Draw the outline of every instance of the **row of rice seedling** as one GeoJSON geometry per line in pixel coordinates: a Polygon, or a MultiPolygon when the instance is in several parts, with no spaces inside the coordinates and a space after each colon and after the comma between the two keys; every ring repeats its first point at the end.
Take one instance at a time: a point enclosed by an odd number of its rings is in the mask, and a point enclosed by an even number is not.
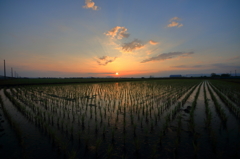
{"type": "Polygon", "coordinates": [[[168,124],[174,120],[177,115],[181,110],[182,107],[186,102],[190,96],[193,92],[199,85],[197,85],[197,84],[193,86],[187,90],[189,92],[183,92],[186,93],[181,99],[179,97],[178,100],[179,102],[170,108],[173,108],[168,111],[164,111],[166,112],[164,116],[162,117],[164,117],[166,121],[163,127],[164,129],[162,130],[164,135],[167,128],[168,128],[168,124]]]}
{"type": "Polygon", "coordinates": [[[240,90],[239,92],[240,88],[239,85],[232,82],[223,81],[217,80],[211,80],[210,83],[215,87],[229,99],[235,104],[238,106],[240,105],[240,90]]]}
{"type": "Polygon", "coordinates": [[[237,118],[240,118],[240,107],[239,107],[236,105],[231,101],[230,100],[227,96],[222,93],[221,91],[211,84],[210,84],[213,89],[222,101],[230,110],[237,118]]]}
{"type": "Polygon", "coordinates": [[[221,105],[220,105],[215,96],[213,93],[213,92],[210,87],[208,83],[207,88],[208,86],[208,90],[214,103],[216,110],[219,115],[219,116],[222,121],[225,126],[227,121],[227,116],[221,105]]]}
{"type": "MultiPolygon", "coordinates": [[[[37,111],[37,113],[32,112],[30,106],[23,103],[29,103],[27,104],[31,103],[25,99],[26,100],[22,102],[13,97],[14,94],[13,92],[14,92],[13,90],[9,91],[11,92],[10,94],[7,90],[3,90],[5,94],[14,105],[28,120],[32,122],[37,126],[39,127],[42,132],[48,136],[51,140],[53,145],[55,145],[58,151],[61,151],[62,154],[66,156],[68,154],[68,150],[66,148],[66,143],[61,140],[61,137],[57,136],[56,132],[52,128],[50,123],[48,119],[47,121],[46,114],[42,112],[41,113],[41,109],[36,109],[37,111]],[[12,92],[13,94],[11,94],[12,92]]],[[[34,106],[35,105],[31,105],[33,109],[34,106]]],[[[21,98],[22,100],[25,98],[21,98]]]]}
{"type": "Polygon", "coordinates": [[[105,108],[105,110],[106,110],[106,109],[105,108]]]}
{"type": "Polygon", "coordinates": [[[207,129],[209,134],[209,138],[211,145],[212,150],[215,154],[216,153],[217,143],[217,138],[216,133],[212,128],[211,123],[212,125],[212,118],[213,118],[211,110],[209,104],[209,99],[207,97],[207,93],[206,89],[207,85],[207,81],[205,81],[204,86],[204,98],[205,108],[206,118],[204,119],[205,121],[205,125],[207,129]]]}
{"type": "MultiPolygon", "coordinates": [[[[161,145],[162,145],[162,141],[165,136],[167,131],[169,128],[170,123],[174,120],[175,120],[175,118],[179,112],[181,107],[182,107],[182,104],[185,103],[189,96],[190,96],[197,86],[196,84],[195,86],[191,87],[191,88],[177,104],[174,105],[176,106],[172,106],[172,109],[170,109],[163,114],[163,119],[164,117],[165,121],[161,127],[161,130],[159,134],[159,139],[158,143],[161,145]]],[[[181,131],[181,116],[178,116],[178,128],[177,126],[178,137],[175,142],[176,146],[177,147],[179,143],[181,131]]],[[[175,150],[177,150],[176,148],[175,150]]]]}
{"type": "Polygon", "coordinates": [[[189,130],[193,132],[194,134],[195,130],[194,116],[194,112],[197,104],[197,100],[199,95],[200,89],[202,85],[202,82],[199,86],[197,91],[194,97],[194,101],[192,102],[192,106],[190,111],[189,122],[189,130]]]}
{"type": "MultiPolygon", "coordinates": [[[[227,116],[227,120],[226,125],[222,125],[225,127],[221,128],[221,127],[219,128],[221,132],[222,133],[217,133],[215,130],[215,136],[218,136],[218,142],[218,149],[222,149],[222,151],[225,151],[226,147],[226,144],[233,154],[234,156],[237,155],[238,151],[236,147],[240,147],[238,146],[239,141],[239,137],[240,133],[238,133],[240,127],[239,126],[239,119],[236,115],[229,107],[229,106],[222,101],[220,95],[218,94],[216,89],[214,89],[214,86],[209,83],[209,86],[214,93],[215,96],[227,116]],[[219,140],[219,137],[220,138],[222,139],[219,140]]],[[[226,154],[227,154],[227,152],[223,152],[226,154]]]]}
{"type": "Polygon", "coordinates": [[[8,111],[5,106],[1,95],[0,96],[0,104],[2,108],[4,114],[8,122],[15,132],[20,145],[22,150],[22,158],[26,158],[27,157],[25,148],[26,146],[24,140],[22,131],[19,125],[12,117],[8,111]]]}
{"type": "Polygon", "coordinates": [[[181,109],[186,102],[190,96],[196,89],[198,86],[199,88],[201,84],[197,84],[190,89],[188,91],[181,99],[178,104],[177,103],[175,107],[173,107],[173,110],[166,114],[165,122],[160,132],[158,145],[159,144],[162,146],[159,148],[164,149],[171,149],[173,150],[172,154],[169,154],[170,156],[175,158],[179,157],[178,153],[179,147],[181,144],[181,136],[183,128],[182,127],[182,109],[181,109]],[[173,141],[171,141],[171,145],[165,145],[164,143],[169,140],[167,139],[168,137],[176,139],[173,141]],[[175,137],[171,137],[173,132],[175,137]],[[176,125],[173,128],[172,124],[176,125]],[[170,133],[170,134],[167,133],[171,132],[170,133]],[[182,104],[183,102],[183,106],[182,104]]]}
{"type": "Polygon", "coordinates": [[[204,82],[204,96],[205,110],[206,116],[205,123],[207,128],[209,129],[211,127],[212,117],[212,113],[209,107],[209,99],[207,98],[206,87],[206,82],[204,82]]]}
{"type": "MultiPolygon", "coordinates": [[[[52,86],[48,87],[44,86],[39,86],[21,87],[9,90],[10,95],[17,101],[25,105],[26,109],[23,113],[41,129],[55,142],[60,142],[57,147],[65,147],[60,150],[65,151],[68,155],[70,151],[73,156],[80,156],[86,153],[90,157],[93,151],[100,158],[116,154],[124,153],[124,150],[118,151],[118,145],[126,145],[121,147],[129,147],[125,150],[126,156],[133,156],[131,150],[143,155],[142,151],[146,148],[142,145],[147,141],[153,143],[156,141],[156,133],[159,142],[164,137],[171,121],[178,119],[178,137],[181,133],[181,116],[178,116],[180,109],[192,92],[200,81],[192,81],[194,82],[182,84],[178,82],[166,85],[157,83],[139,82],[133,83],[103,84],[64,86],[52,86]],[[77,147],[81,147],[86,150],[78,151],[77,147]],[[69,140],[65,146],[61,144],[69,140]],[[109,145],[107,149],[105,145],[109,145]]],[[[160,151],[148,146],[147,149],[153,149],[150,155],[155,156],[160,151]]],[[[150,154],[146,152],[144,155],[150,154]]]]}
{"type": "Polygon", "coordinates": [[[199,134],[196,130],[195,114],[196,114],[195,110],[196,110],[197,103],[199,96],[201,88],[202,88],[203,82],[201,82],[198,86],[195,91],[195,94],[191,94],[193,98],[188,102],[192,101],[191,102],[191,107],[189,106],[188,105],[187,109],[189,113],[187,122],[188,128],[189,138],[188,140],[192,143],[188,143],[191,144],[192,148],[191,148],[193,152],[192,151],[193,158],[196,158],[199,150],[199,144],[198,137],[199,139],[199,134]]]}

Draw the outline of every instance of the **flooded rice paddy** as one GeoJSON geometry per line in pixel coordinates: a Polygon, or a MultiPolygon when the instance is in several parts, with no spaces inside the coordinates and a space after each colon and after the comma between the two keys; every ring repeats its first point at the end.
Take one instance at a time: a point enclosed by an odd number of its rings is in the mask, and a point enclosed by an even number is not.
{"type": "Polygon", "coordinates": [[[238,84],[214,80],[208,81],[196,80],[164,80],[133,82],[89,84],[56,85],[42,86],[26,86],[6,88],[0,90],[0,104],[1,102],[0,117],[1,122],[0,129],[0,156],[7,158],[145,158],[240,158],[240,88],[238,84]]]}

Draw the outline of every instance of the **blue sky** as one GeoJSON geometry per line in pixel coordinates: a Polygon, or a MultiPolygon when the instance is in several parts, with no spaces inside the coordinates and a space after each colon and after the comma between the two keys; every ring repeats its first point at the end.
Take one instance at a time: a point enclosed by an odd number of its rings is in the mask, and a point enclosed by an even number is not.
{"type": "MultiPolygon", "coordinates": [[[[119,76],[138,77],[154,75],[155,76],[167,76],[171,74],[209,74],[213,72],[218,73],[224,73],[240,69],[240,11],[238,7],[240,6],[240,1],[236,0],[203,0],[199,1],[187,0],[164,0],[160,1],[154,0],[123,0],[119,1],[105,0],[73,0],[69,1],[63,0],[2,0],[0,7],[0,59],[3,65],[4,58],[7,63],[7,71],[9,76],[11,66],[20,76],[35,77],[44,76],[57,77],[62,76],[66,77],[79,76],[97,76],[95,77],[114,76],[117,71],[119,76]]],[[[0,74],[3,74],[3,67],[0,66],[0,74]]]]}

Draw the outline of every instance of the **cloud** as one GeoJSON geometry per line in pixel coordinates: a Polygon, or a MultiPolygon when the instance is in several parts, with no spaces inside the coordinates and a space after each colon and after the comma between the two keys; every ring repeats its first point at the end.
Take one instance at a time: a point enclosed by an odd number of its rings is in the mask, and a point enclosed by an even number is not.
{"type": "Polygon", "coordinates": [[[205,66],[203,65],[195,65],[191,66],[185,65],[179,65],[177,66],[171,66],[174,68],[200,68],[205,66]]]}
{"type": "Polygon", "coordinates": [[[101,56],[103,57],[99,57],[97,61],[98,64],[104,66],[105,66],[109,63],[113,62],[117,57],[101,56]]]}
{"type": "Polygon", "coordinates": [[[184,25],[177,22],[173,21],[171,23],[166,26],[169,27],[182,27],[184,25]]]}
{"type": "Polygon", "coordinates": [[[154,52],[159,50],[159,48],[154,48],[156,49],[148,50],[146,51],[147,55],[149,55],[153,53],[154,52]]]}
{"type": "Polygon", "coordinates": [[[151,40],[148,42],[152,45],[154,45],[158,44],[158,42],[151,40]]]}
{"type": "Polygon", "coordinates": [[[127,28],[118,26],[117,26],[113,28],[106,33],[104,33],[104,34],[113,38],[117,37],[116,38],[118,39],[127,38],[131,35],[128,33],[127,32],[127,28]]]}
{"type": "Polygon", "coordinates": [[[82,7],[87,9],[92,8],[94,10],[98,10],[99,8],[99,7],[95,5],[95,3],[91,0],[85,0],[85,6],[82,7]]]}
{"type": "Polygon", "coordinates": [[[231,58],[230,58],[225,61],[228,61],[236,60],[240,59],[240,56],[236,56],[231,58]]]}
{"type": "Polygon", "coordinates": [[[122,50],[125,52],[130,52],[140,49],[144,48],[144,44],[142,44],[142,42],[140,40],[137,39],[133,40],[134,41],[128,43],[124,43],[122,46],[122,50]]]}
{"type": "MultiPolygon", "coordinates": [[[[117,47],[116,49],[120,50],[121,52],[125,52],[129,53],[133,51],[141,49],[145,47],[145,44],[141,43],[143,42],[137,39],[134,39],[133,41],[125,43],[120,44],[118,43],[122,43],[121,42],[114,40],[111,41],[111,44],[116,45],[117,47]]],[[[120,39],[127,38],[131,35],[127,32],[128,29],[124,27],[118,26],[115,27],[104,33],[105,35],[110,37],[113,38],[120,39]]],[[[151,45],[155,45],[159,43],[150,39],[149,42],[151,45]]]]}
{"type": "Polygon", "coordinates": [[[166,26],[169,27],[181,27],[184,25],[178,22],[175,22],[181,20],[182,19],[178,17],[174,17],[169,20],[171,23],[166,26]]]}
{"type": "Polygon", "coordinates": [[[182,19],[178,17],[174,17],[169,20],[170,22],[174,20],[177,20],[175,21],[180,20],[182,19]]]}
{"type": "Polygon", "coordinates": [[[193,54],[193,52],[171,52],[167,53],[164,53],[157,56],[146,59],[140,62],[143,63],[144,63],[152,61],[162,61],[178,57],[183,57],[193,54]]]}
{"type": "Polygon", "coordinates": [[[88,74],[92,75],[105,74],[114,74],[114,76],[116,72],[90,72],[85,74],[88,74]]]}
{"type": "Polygon", "coordinates": [[[240,68],[240,66],[237,62],[236,64],[232,63],[215,63],[211,64],[197,65],[184,65],[170,66],[173,68],[181,68],[185,69],[183,68],[187,69],[185,68],[189,69],[196,68],[194,69],[199,68],[203,68],[201,69],[209,68],[213,68],[220,69],[225,71],[226,70],[231,70],[231,69],[233,70],[239,68],[240,68]]]}
{"type": "Polygon", "coordinates": [[[183,25],[184,24],[179,24],[178,27],[182,27],[183,25]]]}
{"type": "Polygon", "coordinates": [[[240,65],[238,64],[236,65],[229,63],[230,64],[226,63],[213,63],[215,64],[211,64],[211,66],[221,69],[231,69],[229,68],[234,69],[239,69],[240,67],[240,65]]]}

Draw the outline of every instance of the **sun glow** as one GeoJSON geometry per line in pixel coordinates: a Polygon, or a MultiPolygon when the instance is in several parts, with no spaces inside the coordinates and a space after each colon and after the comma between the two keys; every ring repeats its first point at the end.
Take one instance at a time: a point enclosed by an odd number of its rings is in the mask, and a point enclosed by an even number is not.
{"type": "Polygon", "coordinates": [[[115,74],[115,75],[119,75],[117,71],[115,74]]]}

